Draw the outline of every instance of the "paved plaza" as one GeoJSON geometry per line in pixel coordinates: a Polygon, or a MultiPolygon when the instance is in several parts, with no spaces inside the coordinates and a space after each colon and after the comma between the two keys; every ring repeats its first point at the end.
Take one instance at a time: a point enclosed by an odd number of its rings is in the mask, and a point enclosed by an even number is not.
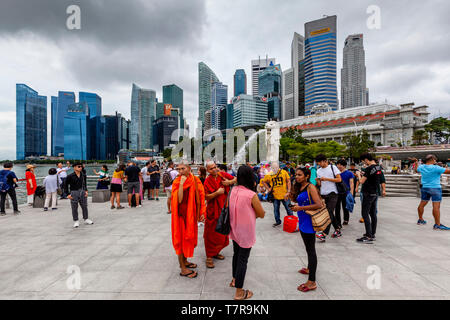
{"type": "MultiPolygon", "coordinates": [[[[0,299],[228,299],[233,297],[234,289],[228,287],[231,277],[232,245],[223,250],[226,260],[216,262],[216,269],[206,269],[202,232],[203,228],[199,227],[199,243],[192,261],[198,263],[199,276],[195,279],[180,278],[177,259],[171,243],[170,217],[166,212],[165,198],[160,201],[145,201],[142,208],[110,211],[109,204],[89,204],[90,216],[96,223],[92,226],[81,225],[79,229],[73,229],[68,199],[60,202],[59,211],[44,213],[41,209],[21,208],[22,214],[14,217],[8,210],[8,216],[0,218],[0,299]],[[66,282],[74,276],[67,272],[70,266],[79,266],[82,287],[69,289],[66,282]]],[[[273,211],[270,204],[265,203],[266,218],[257,222],[257,240],[250,257],[245,286],[254,292],[255,299],[450,299],[450,232],[432,230],[431,205],[426,210],[427,226],[417,226],[416,208],[419,198],[387,198],[379,200],[379,225],[376,242],[372,244],[359,244],[354,241],[363,233],[364,226],[358,222],[360,215],[359,200],[349,225],[343,231],[343,237],[336,239],[328,238],[326,243],[317,243],[318,261],[318,290],[302,294],[295,288],[307,278],[296,271],[308,263],[304,246],[298,233],[289,234],[273,227],[273,211]],[[380,270],[380,289],[374,288],[373,274],[366,271],[380,270]]],[[[443,224],[450,224],[450,199],[444,199],[442,207],[443,224]]]]}

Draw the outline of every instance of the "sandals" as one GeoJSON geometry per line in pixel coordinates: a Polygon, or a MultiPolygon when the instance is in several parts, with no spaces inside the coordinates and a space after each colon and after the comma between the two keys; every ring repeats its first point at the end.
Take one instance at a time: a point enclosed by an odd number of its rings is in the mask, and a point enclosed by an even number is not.
{"type": "Polygon", "coordinates": [[[192,270],[190,273],[184,274],[180,273],[180,276],[185,277],[192,279],[197,277],[198,275],[198,273],[197,272],[192,270]],[[194,276],[191,276],[192,275],[194,276]]]}
{"type": "Polygon", "coordinates": [[[211,260],[207,259],[206,262],[206,267],[211,269],[215,267],[214,263],[213,262],[211,258],[211,260]]]}
{"type": "Polygon", "coordinates": [[[302,274],[309,275],[309,270],[307,268],[303,268],[298,271],[298,272],[302,274]]]}
{"type": "Polygon", "coordinates": [[[249,299],[253,296],[253,292],[249,290],[245,290],[244,296],[242,297],[236,298],[235,296],[234,300],[245,300],[249,299]]]}
{"type": "Polygon", "coordinates": [[[232,280],[229,285],[229,287],[233,287],[234,289],[235,285],[235,282],[232,280]]]}
{"type": "Polygon", "coordinates": [[[218,254],[212,258],[219,260],[224,260],[225,258],[223,255],[219,254],[218,254]]]}
{"type": "Polygon", "coordinates": [[[300,291],[306,293],[304,292],[312,291],[317,289],[317,286],[312,288],[307,287],[305,284],[301,284],[297,289],[300,291]]]}
{"type": "Polygon", "coordinates": [[[193,269],[197,268],[197,264],[189,262],[185,264],[185,267],[188,268],[193,269]]]}

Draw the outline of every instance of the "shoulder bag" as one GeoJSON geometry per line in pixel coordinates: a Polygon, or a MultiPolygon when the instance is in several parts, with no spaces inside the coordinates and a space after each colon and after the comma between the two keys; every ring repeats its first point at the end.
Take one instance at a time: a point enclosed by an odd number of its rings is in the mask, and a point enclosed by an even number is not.
{"type": "Polygon", "coordinates": [[[273,180],[275,180],[276,180],[281,172],[281,170],[280,168],[277,174],[274,179],[272,179],[272,185],[271,189],[268,194],[267,199],[268,202],[273,203],[275,199],[273,193],[273,187],[274,189],[273,180]]]}
{"type": "MultiPolygon", "coordinates": [[[[335,182],[338,193],[339,194],[347,194],[349,190],[348,189],[346,184],[343,181],[339,182],[335,182]]],[[[333,166],[331,163],[331,168],[334,178],[336,178],[336,176],[334,172],[333,166]]]]}
{"type": "Polygon", "coordinates": [[[218,233],[225,235],[229,235],[231,230],[230,220],[229,205],[229,199],[233,188],[231,188],[228,194],[226,202],[222,210],[217,222],[215,230],[218,233]]]}
{"type": "MultiPolygon", "coordinates": [[[[319,231],[323,231],[327,228],[330,223],[331,225],[331,219],[328,211],[326,207],[325,202],[322,198],[321,200],[322,204],[322,207],[318,209],[312,210],[305,210],[306,213],[311,216],[312,224],[314,230],[318,232],[319,231]]],[[[308,189],[307,190],[308,196],[310,204],[313,204],[308,189]]]]}

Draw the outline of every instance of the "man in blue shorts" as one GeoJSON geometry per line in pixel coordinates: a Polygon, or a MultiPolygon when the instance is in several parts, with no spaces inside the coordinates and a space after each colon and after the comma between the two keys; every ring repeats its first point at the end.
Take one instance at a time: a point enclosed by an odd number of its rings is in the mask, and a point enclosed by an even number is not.
{"type": "Polygon", "coordinates": [[[413,161],[415,161],[414,171],[421,173],[421,201],[418,207],[418,211],[419,219],[417,223],[419,225],[425,225],[427,221],[423,220],[424,209],[431,198],[433,207],[433,214],[435,221],[433,229],[438,230],[450,230],[450,228],[445,226],[440,223],[440,204],[442,200],[442,189],[440,179],[442,174],[450,174],[450,169],[446,169],[437,165],[437,158],[433,155],[428,155],[425,160],[423,165],[418,165],[418,160],[414,158],[413,161]]]}

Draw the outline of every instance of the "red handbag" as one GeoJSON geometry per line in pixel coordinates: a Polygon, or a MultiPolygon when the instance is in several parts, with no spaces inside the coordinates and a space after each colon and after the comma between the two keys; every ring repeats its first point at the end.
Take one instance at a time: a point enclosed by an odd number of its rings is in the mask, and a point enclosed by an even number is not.
{"type": "Polygon", "coordinates": [[[290,233],[292,233],[298,231],[298,228],[299,220],[297,216],[291,215],[293,216],[286,216],[284,217],[283,226],[283,231],[290,233]]]}

